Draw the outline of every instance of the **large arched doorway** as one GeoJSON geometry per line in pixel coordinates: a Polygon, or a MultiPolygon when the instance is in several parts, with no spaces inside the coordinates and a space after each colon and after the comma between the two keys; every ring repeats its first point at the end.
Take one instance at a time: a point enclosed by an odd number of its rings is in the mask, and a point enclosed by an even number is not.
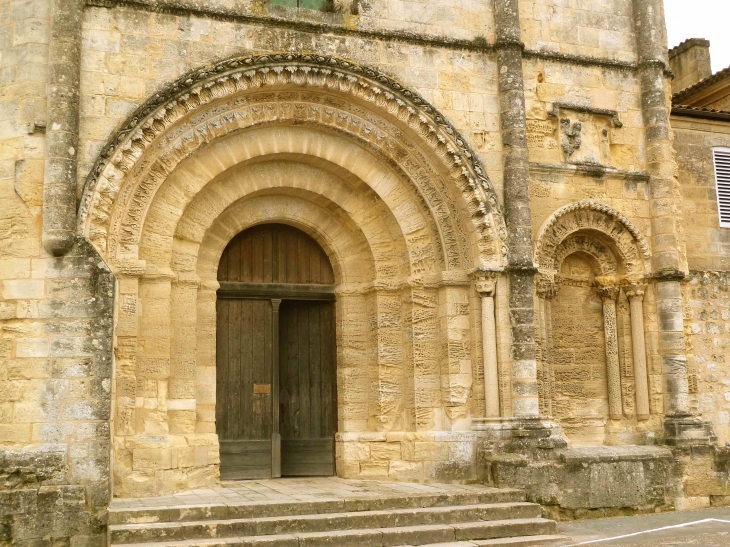
{"type": "MultiPolygon", "coordinates": [[[[474,291],[472,273],[498,271],[505,266],[505,227],[494,190],[466,140],[427,102],[382,73],[338,59],[306,55],[270,55],[227,60],[191,73],[141,106],[102,152],[88,182],[79,212],[79,229],[111,267],[119,281],[115,329],[114,493],[126,497],[156,495],[216,485],[220,469],[219,407],[217,351],[219,264],[225,248],[242,231],[274,222],[298,227],[325,248],[337,285],[337,399],[336,468],[339,477],[438,480],[472,476],[474,434],[468,431],[482,399],[478,343],[486,330],[480,323],[481,297],[474,291]],[[416,439],[429,445],[429,450],[415,450],[416,439]]],[[[263,401],[269,383],[270,437],[259,435],[271,458],[276,409],[273,365],[270,378],[252,379],[246,389],[263,401]]],[[[271,312],[270,362],[276,349],[273,300],[282,300],[280,315],[299,305],[279,295],[256,293],[240,301],[268,300],[271,312]]],[[[271,460],[269,474],[277,472],[278,462],[271,460]]]]}
{"type": "Polygon", "coordinates": [[[334,475],[334,436],[336,428],[336,370],[334,273],[327,255],[310,236],[291,226],[280,224],[262,224],[244,231],[232,239],[222,255],[218,271],[219,288],[217,303],[217,385],[216,428],[219,435],[222,479],[243,479],[288,476],[334,475]]]}

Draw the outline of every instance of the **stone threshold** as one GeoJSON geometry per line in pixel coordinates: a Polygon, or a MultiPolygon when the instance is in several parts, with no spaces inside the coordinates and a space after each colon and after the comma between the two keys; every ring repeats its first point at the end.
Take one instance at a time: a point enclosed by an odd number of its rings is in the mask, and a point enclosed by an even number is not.
{"type": "Polygon", "coordinates": [[[115,498],[109,506],[110,524],[118,521],[117,517],[130,513],[149,513],[149,522],[167,521],[171,513],[189,512],[194,513],[193,509],[234,507],[238,509],[248,506],[252,509],[263,506],[285,508],[292,505],[327,506],[362,500],[367,507],[368,502],[376,501],[380,505],[395,508],[407,503],[412,506],[422,499],[424,503],[432,504],[434,498],[480,498],[486,496],[497,500],[502,497],[511,500],[524,497],[520,491],[507,488],[496,488],[473,484],[443,484],[356,480],[333,477],[306,477],[222,482],[219,488],[196,489],[165,496],[142,498],[115,498]]]}

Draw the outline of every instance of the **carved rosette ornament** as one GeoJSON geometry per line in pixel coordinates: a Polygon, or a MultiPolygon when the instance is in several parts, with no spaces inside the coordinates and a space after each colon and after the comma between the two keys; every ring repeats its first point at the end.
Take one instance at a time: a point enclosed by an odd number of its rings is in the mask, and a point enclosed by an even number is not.
{"type": "MultiPolygon", "coordinates": [[[[136,254],[140,230],[153,198],[162,183],[181,161],[193,151],[227,133],[267,123],[301,118],[339,131],[354,132],[357,138],[372,141],[373,148],[405,158],[409,153],[419,158],[404,160],[404,166],[413,167],[421,160],[418,150],[431,149],[426,155],[452,174],[444,188],[456,182],[460,199],[466,206],[466,219],[473,222],[482,263],[499,265],[506,261],[506,229],[496,195],[484,169],[459,132],[425,100],[382,72],[329,56],[288,54],[233,58],[186,74],[166,89],[156,94],[130,117],[103,150],[87,179],[79,210],[79,232],[87,236],[109,261],[136,254]],[[309,88],[318,94],[318,104],[288,105],[289,112],[270,113],[271,107],[246,98],[259,93],[276,93],[278,90],[293,96],[309,88]],[[360,118],[350,121],[351,113],[344,117],[339,105],[347,104],[360,118]]],[[[448,211],[453,217],[457,205],[445,201],[429,184],[435,177],[424,169],[407,174],[421,189],[432,210],[439,210],[438,218],[448,211]]],[[[470,253],[466,233],[456,232],[453,237],[459,239],[460,250],[451,254],[466,256],[470,253]]]]}

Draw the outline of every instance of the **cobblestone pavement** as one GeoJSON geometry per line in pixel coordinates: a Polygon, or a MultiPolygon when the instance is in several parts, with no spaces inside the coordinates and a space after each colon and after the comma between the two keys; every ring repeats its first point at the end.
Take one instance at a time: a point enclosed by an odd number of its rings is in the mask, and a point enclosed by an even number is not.
{"type": "Polygon", "coordinates": [[[689,545],[696,547],[730,547],[730,508],[715,508],[698,511],[666,513],[640,516],[568,522],[559,524],[559,533],[571,537],[573,541],[568,545],[579,545],[583,544],[587,547],[648,547],[652,546],[671,547],[689,545]],[[630,534],[639,534],[634,536],[619,538],[630,534]]]}
{"type": "Polygon", "coordinates": [[[349,480],[332,477],[318,478],[302,478],[222,482],[223,488],[197,489],[169,496],[150,498],[129,498],[112,500],[111,509],[116,510],[147,507],[173,507],[218,504],[231,505],[255,502],[265,503],[300,502],[364,498],[383,498],[426,495],[488,492],[495,489],[479,485],[420,484],[414,483],[349,480]]]}

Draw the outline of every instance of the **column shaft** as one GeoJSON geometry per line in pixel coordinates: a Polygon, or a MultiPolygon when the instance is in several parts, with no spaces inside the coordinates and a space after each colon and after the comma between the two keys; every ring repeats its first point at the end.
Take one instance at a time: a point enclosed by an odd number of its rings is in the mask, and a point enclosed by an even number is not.
{"type": "Polygon", "coordinates": [[[531,205],[529,191],[529,163],[527,141],[522,53],[524,46],[521,40],[518,0],[494,0],[498,78],[501,130],[504,160],[504,201],[505,219],[508,231],[510,296],[509,301],[512,332],[512,347],[511,356],[513,365],[512,396],[514,417],[539,417],[539,403],[535,354],[534,298],[534,272],[531,205]]]}
{"type": "Polygon", "coordinates": [[[46,151],[43,196],[43,244],[46,251],[55,256],[65,255],[75,242],[76,211],[77,159],[79,135],[79,100],[83,5],[83,0],[51,0],[51,33],[49,48],[50,75],[47,90],[48,119],[46,133],[46,151]]]}
{"type": "Polygon", "coordinates": [[[665,411],[668,416],[689,414],[688,385],[680,282],[686,268],[682,254],[678,224],[682,218],[676,201],[673,148],[669,118],[670,105],[667,100],[671,86],[666,44],[666,35],[662,0],[634,0],[633,5],[644,125],[647,163],[649,175],[649,197],[652,216],[652,232],[653,274],[657,279],[657,304],[659,319],[658,352],[661,358],[665,382],[665,411]]]}
{"type": "Polygon", "coordinates": [[[643,420],[648,419],[650,414],[647,368],[646,358],[644,328],[643,313],[643,291],[634,290],[626,292],[630,303],[630,311],[635,382],[636,410],[638,419],[643,420]]]}
{"type": "Polygon", "coordinates": [[[499,382],[499,374],[498,365],[494,297],[494,291],[490,293],[482,293],[482,337],[483,355],[485,398],[485,414],[487,418],[500,417],[499,382]]]}
{"type": "Polygon", "coordinates": [[[618,420],[623,418],[623,410],[621,384],[621,374],[619,361],[617,327],[616,300],[618,289],[609,287],[598,289],[603,299],[603,307],[606,357],[609,407],[610,419],[618,420]]]}

